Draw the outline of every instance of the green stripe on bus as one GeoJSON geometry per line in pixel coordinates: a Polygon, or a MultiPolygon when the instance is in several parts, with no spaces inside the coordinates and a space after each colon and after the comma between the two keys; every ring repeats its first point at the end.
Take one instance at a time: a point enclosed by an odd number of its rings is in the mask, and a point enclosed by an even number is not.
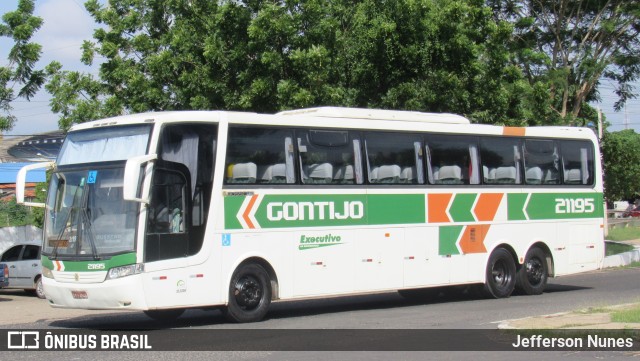
{"type": "Polygon", "coordinates": [[[453,201],[449,210],[453,222],[474,222],[475,219],[471,211],[474,203],[477,197],[477,194],[467,193],[461,193],[456,195],[453,201]]]}
{"type": "Polygon", "coordinates": [[[456,244],[464,227],[465,226],[440,226],[439,229],[439,255],[456,255],[460,254],[456,244]]]}
{"type": "MultiPolygon", "coordinates": [[[[101,260],[93,260],[89,261],[85,260],[79,261],[56,260],[55,262],[60,262],[64,267],[63,272],[83,272],[106,271],[112,268],[134,264],[136,263],[136,254],[134,252],[114,256],[109,259],[101,260]]],[[[46,255],[41,257],[42,266],[54,270],[57,268],[54,264],[54,260],[49,259],[46,255]]]]}

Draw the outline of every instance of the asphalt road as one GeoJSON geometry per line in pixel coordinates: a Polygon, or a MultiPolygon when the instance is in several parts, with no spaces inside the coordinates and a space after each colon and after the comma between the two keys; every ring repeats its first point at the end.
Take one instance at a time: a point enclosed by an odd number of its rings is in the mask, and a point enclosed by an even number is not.
{"type": "MultiPolygon", "coordinates": [[[[491,300],[453,292],[429,301],[407,301],[395,293],[390,293],[329,299],[274,303],[267,317],[263,322],[251,324],[228,324],[218,310],[190,310],[174,323],[159,323],[148,318],[141,312],[114,313],[107,311],[64,310],[49,308],[44,300],[38,300],[19,291],[0,290],[0,322],[5,329],[60,329],[71,330],[84,329],[107,330],[164,329],[176,328],[203,329],[421,329],[495,329],[502,320],[569,311],[582,308],[606,306],[640,301],[640,268],[612,269],[552,279],[545,293],[539,296],[515,295],[507,299],[491,300]]],[[[418,352],[397,353],[370,352],[252,352],[239,350],[230,352],[188,352],[191,360],[229,359],[240,360],[258,359],[265,360],[314,360],[332,358],[360,360],[385,359],[453,359],[464,358],[500,360],[543,358],[581,359],[630,357],[625,352],[561,352],[525,353],[501,352],[497,353],[445,352],[432,353],[418,352]]],[[[185,358],[185,352],[112,352],[101,353],[99,358],[107,360],[152,359],[156,361],[185,358]]],[[[39,352],[37,358],[64,359],[84,358],[72,352],[39,352]]],[[[10,352],[12,359],[31,359],[34,353],[10,352]]]]}

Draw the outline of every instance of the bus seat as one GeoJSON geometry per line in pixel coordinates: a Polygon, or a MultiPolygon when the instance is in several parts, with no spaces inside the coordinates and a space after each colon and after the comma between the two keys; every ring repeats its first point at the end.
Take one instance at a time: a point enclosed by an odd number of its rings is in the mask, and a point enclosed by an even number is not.
{"type": "Polygon", "coordinates": [[[542,170],[538,167],[532,167],[527,170],[525,174],[526,182],[528,184],[541,184],[542,182],[542,170]]]}
{"type": "Polygon", "coordinates": [[[252,162],[246,163],[240,163],[233,165],[230,183],[255,183],[256,179],[257,172],[257,168],[256,164],[252,162]]]}
{"type": "Polygon", "coordinates": [[[334,182],[337,183],[351,184],[354,183],[354,169],[353,165],[345,165],[343,166],[338,168],[334,174],[333,177],[334,182]]]}
{"type": "Polygon", "coordinates": [[[462,175],[461,177],[462,172],[459,166],[454,165],[452,166],[443,166],[439,169],[437,181],[436,183],[441,184],[462,184],[462,175]]]}
{"type": "Polygon", "coordinates": [[[547,170],[546,170],[544,178],[544,184],[559,184],[558,170],[552,168],[547,170]]]}
{"type": "Polygon", "coordinates": [[[305,183],[310,184],[330,184],[333,179],[333,166],[329,163],[322,163],[320,164],[312,164],[303,168],[304,174],[303,178],[305,183]]]}
{"type": "Polygon", "coordinates": [[[582,182],[582,178],[580,169],[570,169],[564,171],[564,177],[565,175],[564,182],[566,184],[581,184],[582,182]]]}
{"type": "Polygon", "coordinates": [[[492,184],[496,182],[496,177],[495,179],[496,173],[496,168],[491,168],[484,166],[483,167],[483,172],[484,182],[488,184],[492,184]]]}
{"type": "Polygon", "coordinates": [[[503,184],[516,184],[516,168],[512,166],[513,167],[497,167],[495,174],[495,179],[496,183],[503,184]]]}
{"type": "Polygon", "coordinates": [[[414,183],[414,181],[416,177],[416,171],[415,167],[406,167],[402,169],[400,176],[400,182],[403,183],[414,183]]]}
{"type": "Polygon", "coordinates": [[[401,174],[401,170],[400,166],[396,165],[383,165],[376,168],[377,172],[376,183],[381,183],[388,184],[399,183],[400,176],[401,174]]]}
{"type": "Polygon", "coordinates": [[[267,166],[258,168],[258,173],[260,174],[260,178],[259,178],[262,183],[286,183],[286,167],[285,163],[278,163],[271,165],[267,166]]]}

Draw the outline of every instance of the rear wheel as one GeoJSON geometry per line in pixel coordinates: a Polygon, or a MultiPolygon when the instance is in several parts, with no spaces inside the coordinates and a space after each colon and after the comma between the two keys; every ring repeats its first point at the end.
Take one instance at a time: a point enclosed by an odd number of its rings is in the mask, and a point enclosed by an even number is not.
{"type": "Polygon", "coordinates": [[[229,288],[228,304],[224,312],[226,316],[230,321],[242,323],[249,322],[256,322],[262,320],[268,310],[271,301],[272,293],[269,275],[263,267],[257,264],[249,263],[238,267],[232,276],[229,288]]]}
{"type": "Polygon", "coordinates": [[[503,248],[497,248],[492,253],[487,264],[486,273],[485,293],[489,296],[495,298],[504,298],[509,297],[515,288],[516,278],[516,268],[514,259],[510,252],[503,248]]]}
{"type": "Polygon", "coordinates": [[[548,270],[545,252],[539,248],[534,247],[527,252],[524,263],[518,272],[516,286],[519,290],[528,295],[538,295],[543,293],[548,279],[548,270]]]}

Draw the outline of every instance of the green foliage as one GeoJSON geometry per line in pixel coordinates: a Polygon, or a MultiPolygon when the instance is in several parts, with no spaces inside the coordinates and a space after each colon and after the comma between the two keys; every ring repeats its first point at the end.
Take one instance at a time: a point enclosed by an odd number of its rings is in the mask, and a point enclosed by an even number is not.
{"type": "Polygon", "coordinates": [[[0,23],[0,36],[12,39],[14,44],[9,53],[8,60],[8,65],[0,67],[0,130],[11,130],[17,118],[10,113],[12,109],[10,102],[18,98],[31,99],[46,81],[45,71],[35,69],[35,64],[39,60],[41,52],[41,45],[30,42],[31,37],[42,26],[42,19],[33,15],[34,5],[34,0],[20,0],[16,11],[6,13],[2,17],[2,23],[0,23]]]}
{"type": "Polygon", "coordinates": [[[640,135],[633,130],[624,130],[619,132],[605,133],[602,145],[603,160],[605,184],[605,198],[609,201],[622,200],[634,198],[640,193],[640,135]]]}
{"type": "Polygon", "coordinates": [[[85,6],[96,20],[105,26],[94,33],[94,41],[83,44],[83,61],[90,65],[95,59],[103,59],[98,77],[63,70],[57,63],[47,69],[52,78],[46,88],[53,96],[53,110],[61,115],[60,126],[64,129],[87,120],[130,112],[199,109],[224,109],[272,112],[293,108],[326,105],[407,109],[465,114],[477,122],[490,123],[521,124],[527,113],[524,95],[531,92],[519,69],[511,63],[507,45],[512,29],[508,23],[494,21],[491,12],[481,0],[459,1],[448,0],[350,1],[346,0],[260,1],[222,1],[197,0],[151,1],[110,0],[108,7],[91,0],[85,6]]]}
{"type": "MultiPolygon", "coordinates": [[[[640,227],[634,226],[629,226],[625,227],[612,227],[608,232],[607,239],[613,241],[620,241],[633,240],[640,239],[640,227]]],[[[631,250],[635,247],[629,246],[632,248],[622,251],[625,252],[631,250]]],[[[610,243],[607,243],[607,247],[609,247],[610,243]]],[[[620,245],[619,243],[615,245],[620,245]]],[[[628,246],[627,244],[623,246],[628,246]]]]}
{"type": "Polygon", "coordinates": [[[617,86],[616,93],[620,97],[615,106],[618,111],[628,99],[635,97],[631,83],[639,78],[640,72],[640,2],[624,0],[596,0],[592,1],[572,0],[487,0],[487,5],[493,9],[495,18],[514,24],[514,32],[509,45],[514,64],[520,68],[531,86],[531,93],[526,93],[527,110],[531,112],[530,124],[558,124],[584,125],[595,120],[593,112],[583,112],[584,105],[599,98],[598,88],[602,79],[612,79],[617,86]]]}
{"type": "MultiPolygon", "coordinates": [[[[42,228],[44,223],[44,208],[32,207],[27,207],[16,203],[15,196],[6,200],[0,201],[0,228],[5,227],[31,225],[42,228]]],[[[35,187],[36,196],[33,201],[44,203],[46,200],[46,195],[47,183],[37,183],[35,187]]]]}

